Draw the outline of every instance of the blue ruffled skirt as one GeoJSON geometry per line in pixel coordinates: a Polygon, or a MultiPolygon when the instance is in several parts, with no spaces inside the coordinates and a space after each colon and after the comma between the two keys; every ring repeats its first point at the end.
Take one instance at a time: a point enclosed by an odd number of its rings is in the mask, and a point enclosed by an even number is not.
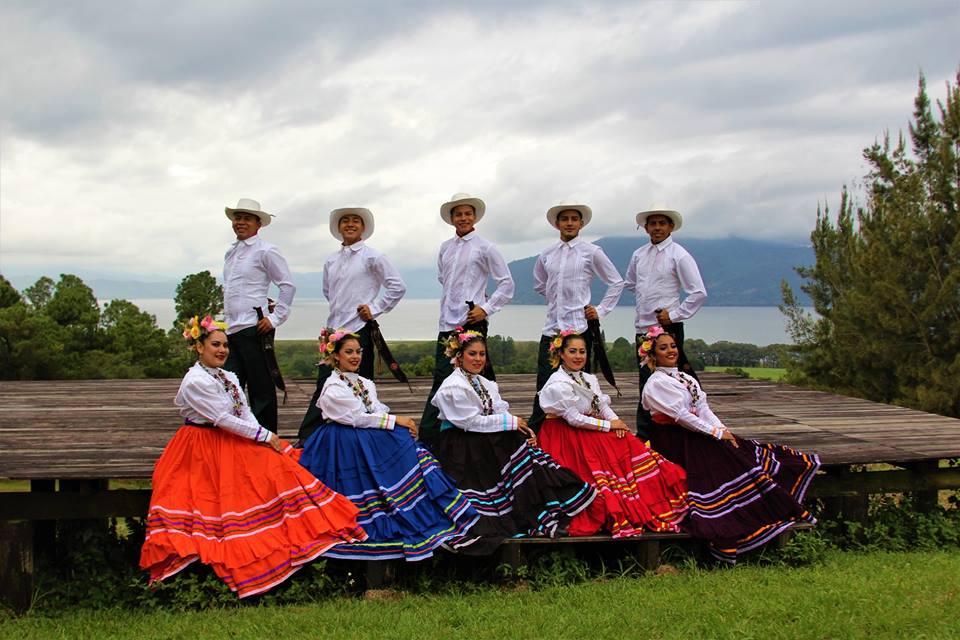
{"type": "Polygon", "coordinates": [[[414,440],[405,428],[392,430],[355,428],[329,422],[319,427],[305,442],[300,463],[330,488],[348,497],[359,509],[357,523],[369,534],[365,542],[336,545],[324,553],[326,557],[363,560],[402,559],[413,561],[429,558],[438,546],[455,544],[479,520],[479,515],[440,467],[433,455],[414,440]]]}

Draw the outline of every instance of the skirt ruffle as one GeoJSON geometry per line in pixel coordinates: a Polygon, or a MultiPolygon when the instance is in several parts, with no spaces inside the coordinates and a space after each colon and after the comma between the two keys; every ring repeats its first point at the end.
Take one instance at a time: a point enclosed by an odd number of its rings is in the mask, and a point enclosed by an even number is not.
{"type": "Polygon", "coordinates": [[[218,576],[242,598],[270,590],[337,543],[365,539],[366,533],[357,525],[357,509],[349,500],[328,488],[296,462],[297,452],[285,442],[282,453],[217,428],[183,426],[178,430],[155,465],[146,536],[139,565],[150,574],[150,583],[170,577],[196,560],[210,565],[218,576]]]}
{"type": "Polygon", "coordinates": [[[406,429],[385,430],[355,428],[332,423],[320,426],[305,442],[300,463],[325,483],[348,497],[359,509],[358,522],[369,536],[365,542],[337,545],[323,554],[332,558],[375,560],[401,558],[411,562],[429,558],[440,545],[456,543],[477,522],[479,515],[440,467],[433,455],[414,440],[406,429]]]}
{"type": "Polygon", "coordinates": [[[436,458],[480,514],[480,519],[467,538],[449,546],[454,551],[475,555],[489,555],[507,538],[527,536],[553,537],[564,534],[571,518],[588,507],[596,495],[595,490],[572,471],[561,466],[540,448],[528,446],[523,435],[516,431],[497,433],[479,433],[453,428],[442,432],[435,447],[436,458]]]}
{"type": "Polygon", "coordinates": [[[685,526],[693,536],[707,540],[712,554],[720,560],[735,564],[738,555],[760,547],[799,523],[816,523],[815,519],[802,504],[810,483],[820,466],[818,455],[804,453],[787,446],[737,438],[737,447],[671,423],[664,423],[663,418],[655,415],[651,431],[651,443],[657,451],[686,470],[688,482],[689,517],[685,526]]]}
{"type": "Polygon", "coordinates": [[[659,532],[677,532],[687,512],[687,498],[686,473],[681,467],[665,459],[633,435],[618,438],[615,433],[574,428],[560,418],[547,418],[539,434],[539,445],[560,464],[572,470],[597,489],[598,497],[589,507],[575,516],[570,523],[569,532],[572,536],[591,535],[605,529],[615,538],[639,535],[645,530],[659,532]]]}

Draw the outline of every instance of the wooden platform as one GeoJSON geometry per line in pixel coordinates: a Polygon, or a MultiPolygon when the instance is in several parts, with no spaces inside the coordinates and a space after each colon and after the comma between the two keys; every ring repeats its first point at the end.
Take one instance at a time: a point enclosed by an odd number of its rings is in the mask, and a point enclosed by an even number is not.
{"type": "MultiPolygon", "coordinates": [[[[155,461],[181,421],[172,404],[179,380],[104,380],[94,381],[0,382],[0,478],[29,479],[149,478],[155,461]]],[[[825,466],[880,462],[900,464],[960,457],[960,420],[867,401],[717,373],[703,373],[702,378],[713,409],[738,435],[780,442],[820,454],[825,466]]],[[[413,391],[390,379],[377,384],[381,398],[398,414],[419,417],[431,380],[421,378],[413,380],[413,391]]],[[[311,380],[292,380],[287,404],[280,409],[280,435],[293,439],[314,386],[311,380]]],[[[528,415],[535,387],[533,375],[501,375],[498,382],[505,398],[519,415],[528,415]]],[[[624,395],[615,399],[614,408],[632,427],[638,395],[636,377],[623,375],[619,381],[624,395]]]]}

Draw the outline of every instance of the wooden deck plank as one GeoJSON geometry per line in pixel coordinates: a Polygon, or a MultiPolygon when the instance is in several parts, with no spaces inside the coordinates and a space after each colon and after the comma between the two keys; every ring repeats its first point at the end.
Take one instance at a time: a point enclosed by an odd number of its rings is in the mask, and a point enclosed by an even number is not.
{"type": "MultiPolygon", "coordinates": [[[[149,478],[156,459],[181,422],[172,402],[180,380],[0,381],[0,478],[83,478],[88,477],[149,478]]],[[[907,462],[960,456],[960,421],[895,406],[718,373],[702,373],[702,379],[714,410],[734,431],[746,437],[774,441],[819,453],[826,465],[874,462],[907,462]]],[[[432,380],[414,377],[410,388],[391,379],[378,382],[379,395],[398,414],[419,417],[432,380]]],[[[289,398],[279,409],[280,435],[293,440],[314,385],[312,380],[288,380],[289,398]]],[[[534,375],[500,375],[499,379],[504,396],[518,415],[529,414],[535,387],[534,375]]],[[[622,396],[611,393],[614,409],[633,427],[638,396],[637,376],[618,375],[622,396]]]]}

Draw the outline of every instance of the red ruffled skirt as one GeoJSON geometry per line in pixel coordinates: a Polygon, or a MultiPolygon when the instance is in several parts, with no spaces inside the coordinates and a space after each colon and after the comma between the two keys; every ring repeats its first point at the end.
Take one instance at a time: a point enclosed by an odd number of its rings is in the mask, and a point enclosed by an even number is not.
{"type": "Polygon", "coordinates": [[[178,430],[155,465],[146,537],[141,553],[140,567],[150,573],[150,583],[172,576],[196,560],[210,565],[218,576],[241,598],[268,591],[337,543],[363,541],[367,534],[356,524],[358,509],[345,497],[332,491],[298,464],[299,452],[285,442],[283,453],[217,428],[184,426],[178,430]]]}
{"type": "Polygon", "coordinates": [[[688,510],[686,474],[683,468],[665,459],[632,434],[619,439],[614,432],[594,431],[572,427],[560,418],[552,417],[545,420],[538,437],[540,447],[562,465],[571,469],[597,489],[598,497],[590,506],[572,519],[568,530],[571,536],[591,535],[605,529],[616,538],[637,535],[645,530],[661,532],[677,531],[688,510]]]}

